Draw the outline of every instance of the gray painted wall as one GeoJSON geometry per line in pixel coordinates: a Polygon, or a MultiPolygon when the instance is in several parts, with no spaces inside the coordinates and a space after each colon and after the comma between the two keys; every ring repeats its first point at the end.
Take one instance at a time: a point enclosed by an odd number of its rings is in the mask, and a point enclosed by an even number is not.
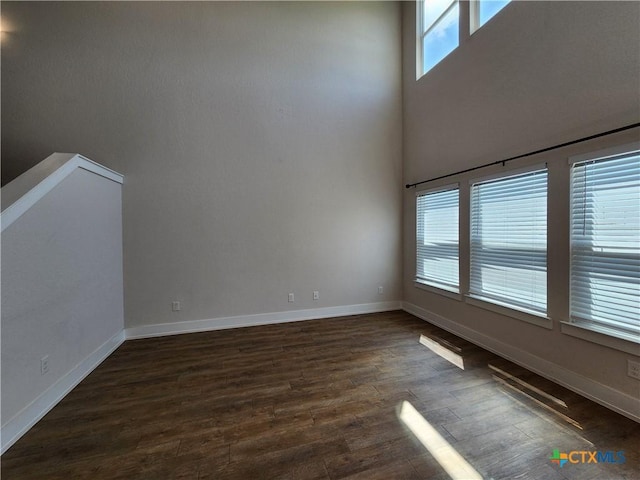
{"type": "Polygon", "coordinates": [[[3,2],[3,22],[9,25],[2,41],[2,139],[3,183],[54,151],[77,151],[123,174],[125,318],[128,326],[397,300],[401,299],[401,21],[398,3],[147,2],[23,3],[3,2]],[[182,301],[182,311],[171,312],[171,300],[182,301]],[[287,303],[287,292],[295,292],[296,303],[287,303]],[[312,300],[312,291],[320,290],[320,300],[312,300]]]}
{"type": "MultiPolygon", "coordinates": [[[[400,184],[483,163],[637,121],[639,6],[633,2],[514,2],[424,78],[415,81],[415,4],[375,3],[3,3],[3,23],[9,25],[2,39],[2,137],[3,183],[54,151],[79,151],[125,175],[124,196],[125,311],[128,326],[400,299],[402,284],[407,301],[631,395],[637,395],[637,382],[625,376],[627,354],[561,334],[557,321],[552,332],[414,288],[415,217],[413,192],[400,193],[400,184]],[[400,65],[400,8],[403,13],[403,61],[400,65]],[[169,311],[173,299],[184,302],[181,313],[169,311]],[[296,292],[296,304],[287,304],[287,292],[296,292]],[[313,302],[311,291],[320,290],[321,300],[313,302]],[[385,295],[377,296],[377,285],[385,285],[385,295]]],[[[633,140],[637,135],[629,133],[531,160],[553,162],[551,237],[550,269],[566,273],[566,156],[633,140]]],[[[550,311],[556,319],[566,319],[567,277],[560,274],[551,277],[550,311]]]]}
{"type": "Polygon", "coordinates": [[[77,169],[2,232],[1,256],[2,268],[2,307],[1,368],[2,407],[1,416],[3,425],[60,380],[123,329],[121,185],[85,170],[77,169]],[[41,375],[40,358],[49,356],[49,372],[41,375]]]}
{"type": "MultiPolygon", "coordinates": [[[[449,57],[417,82],[415,72],[415,4],[408,3],[403,6],[403,76],[404,179],[407,184],[549,146],[636,122],[640,113],[638,94],[640,82],[640,4],[633,2],[526,2],[511,3],[486,25],[469,38],[449,57]]],[[[561,333],[559,320],[568,320],[568,284],[569,156],[595,151],[639,139],[636,130],[513,163],[512,167],[549,162],[549,313],[554,321],[554,330],[549,330],[416,288],[413,283],[415,272],[415,190],[406,190],[404,198],[404,300],[448,319],[454,325],[461,325],[636,398],[639,390],[638,381],[626,376],[628,354],[561,333]]],[[[461,265],[468,278],[468,181],[473,174],[441,182],[461,181],[461,265]]],[[[480,171],[475,178],[499,171],[500,167],[480,171]]]]}

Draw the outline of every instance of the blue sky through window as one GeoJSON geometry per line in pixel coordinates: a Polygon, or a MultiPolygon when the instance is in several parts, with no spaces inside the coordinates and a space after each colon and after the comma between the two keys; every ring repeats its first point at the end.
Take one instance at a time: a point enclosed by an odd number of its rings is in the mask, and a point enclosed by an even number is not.
{"type": "Polygon", "coordinates": [[[457,2],[454,7],[446,14],[424,38],[423,42],[423,71],[427,72],[455,49],[459,43],[459,8],[457,2]]]}
{"type": "Polygon", "coordinates": [[[483,25],[502,9],[511,1],[509,0],[482,0],[478,3],[480,4],[479,17],[480,23],[479,27],[483,25]]]}
{"type": "Polygon", "coordinates": [[[471,0],[471,20],[469,24],[469,17],[465,17],[464,25],[460,25],[460,9],[458,0],[422,0],[417,3],[418,7],[418,29],[422,44],[421,60],[422,62],[420,75],[429,71],[459,46],[459,33],[461,28],[472,33],[486,23],[507,5],[512,0],[471,0]]]}

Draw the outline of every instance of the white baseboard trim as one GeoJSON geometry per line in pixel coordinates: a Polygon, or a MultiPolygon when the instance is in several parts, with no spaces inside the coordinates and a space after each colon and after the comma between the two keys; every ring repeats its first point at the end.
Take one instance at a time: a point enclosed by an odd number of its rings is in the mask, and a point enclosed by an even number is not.
{"type": "Polygon", "coordinates": [[[463,338],[479,346],[561,385],[635,421],[640,423],[640,399],[617,390],[544,359],[507,344],[441,316],[409,302],[403,302],[402,309],[407,312],[417,317],[463,338]]]}
{"type": "Polygon", "coordinates": [[[87,357],[13,417],[0,427],[0,454],[4,454],[9,448],[56,405],[91,372],[125,341],[124,329],[121,331],[99,347],[87,357]]]}
{"type": "Polygon", "coordinates": [[[217,318],[160,324],[145,325],[126,329],[126,339],[135,339],[226,329],[301,321],[309,320],[389,311],[401,309],[402,301],[387,301],[382,302],[300,310],[217,318]]]}

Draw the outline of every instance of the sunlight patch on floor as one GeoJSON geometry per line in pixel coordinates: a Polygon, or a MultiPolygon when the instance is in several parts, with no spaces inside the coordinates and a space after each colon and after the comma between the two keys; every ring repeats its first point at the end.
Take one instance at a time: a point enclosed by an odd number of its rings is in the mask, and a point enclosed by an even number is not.
{"type": "Polygon", "coordinates": [[[409,401],[403,401],[400,408],[398,415],[400,419],[412,432],[453,480],[482,480],[482,476],[457,452],[415,408],[409,401]]]}

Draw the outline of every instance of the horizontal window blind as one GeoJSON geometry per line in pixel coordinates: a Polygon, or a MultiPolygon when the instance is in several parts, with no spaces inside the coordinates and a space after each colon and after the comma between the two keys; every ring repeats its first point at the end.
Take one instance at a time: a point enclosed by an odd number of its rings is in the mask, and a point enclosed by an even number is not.
{"type": "Polygon", "coordinates": [[[473,184],[471,191],[471,237],[470,294],[484,300],[537,313],[547,314],[547,169],[473,184]]]}
{"type": "Polygon", "coordinates": [[[572,168],[571,189],[571,316],[573,322],[590,324],[612,334],[640,342],[640,152],[633,152],[606,159],[575,163],[572,168]]]}
{"type": "Polygon", "coordinates": [[[425,283],[457,292],[459,288],[459,243],[458,239],[459,211],[459,189],[453,189],[422,194],[417,197],[417,257],[416,280],[425,283]]]}

